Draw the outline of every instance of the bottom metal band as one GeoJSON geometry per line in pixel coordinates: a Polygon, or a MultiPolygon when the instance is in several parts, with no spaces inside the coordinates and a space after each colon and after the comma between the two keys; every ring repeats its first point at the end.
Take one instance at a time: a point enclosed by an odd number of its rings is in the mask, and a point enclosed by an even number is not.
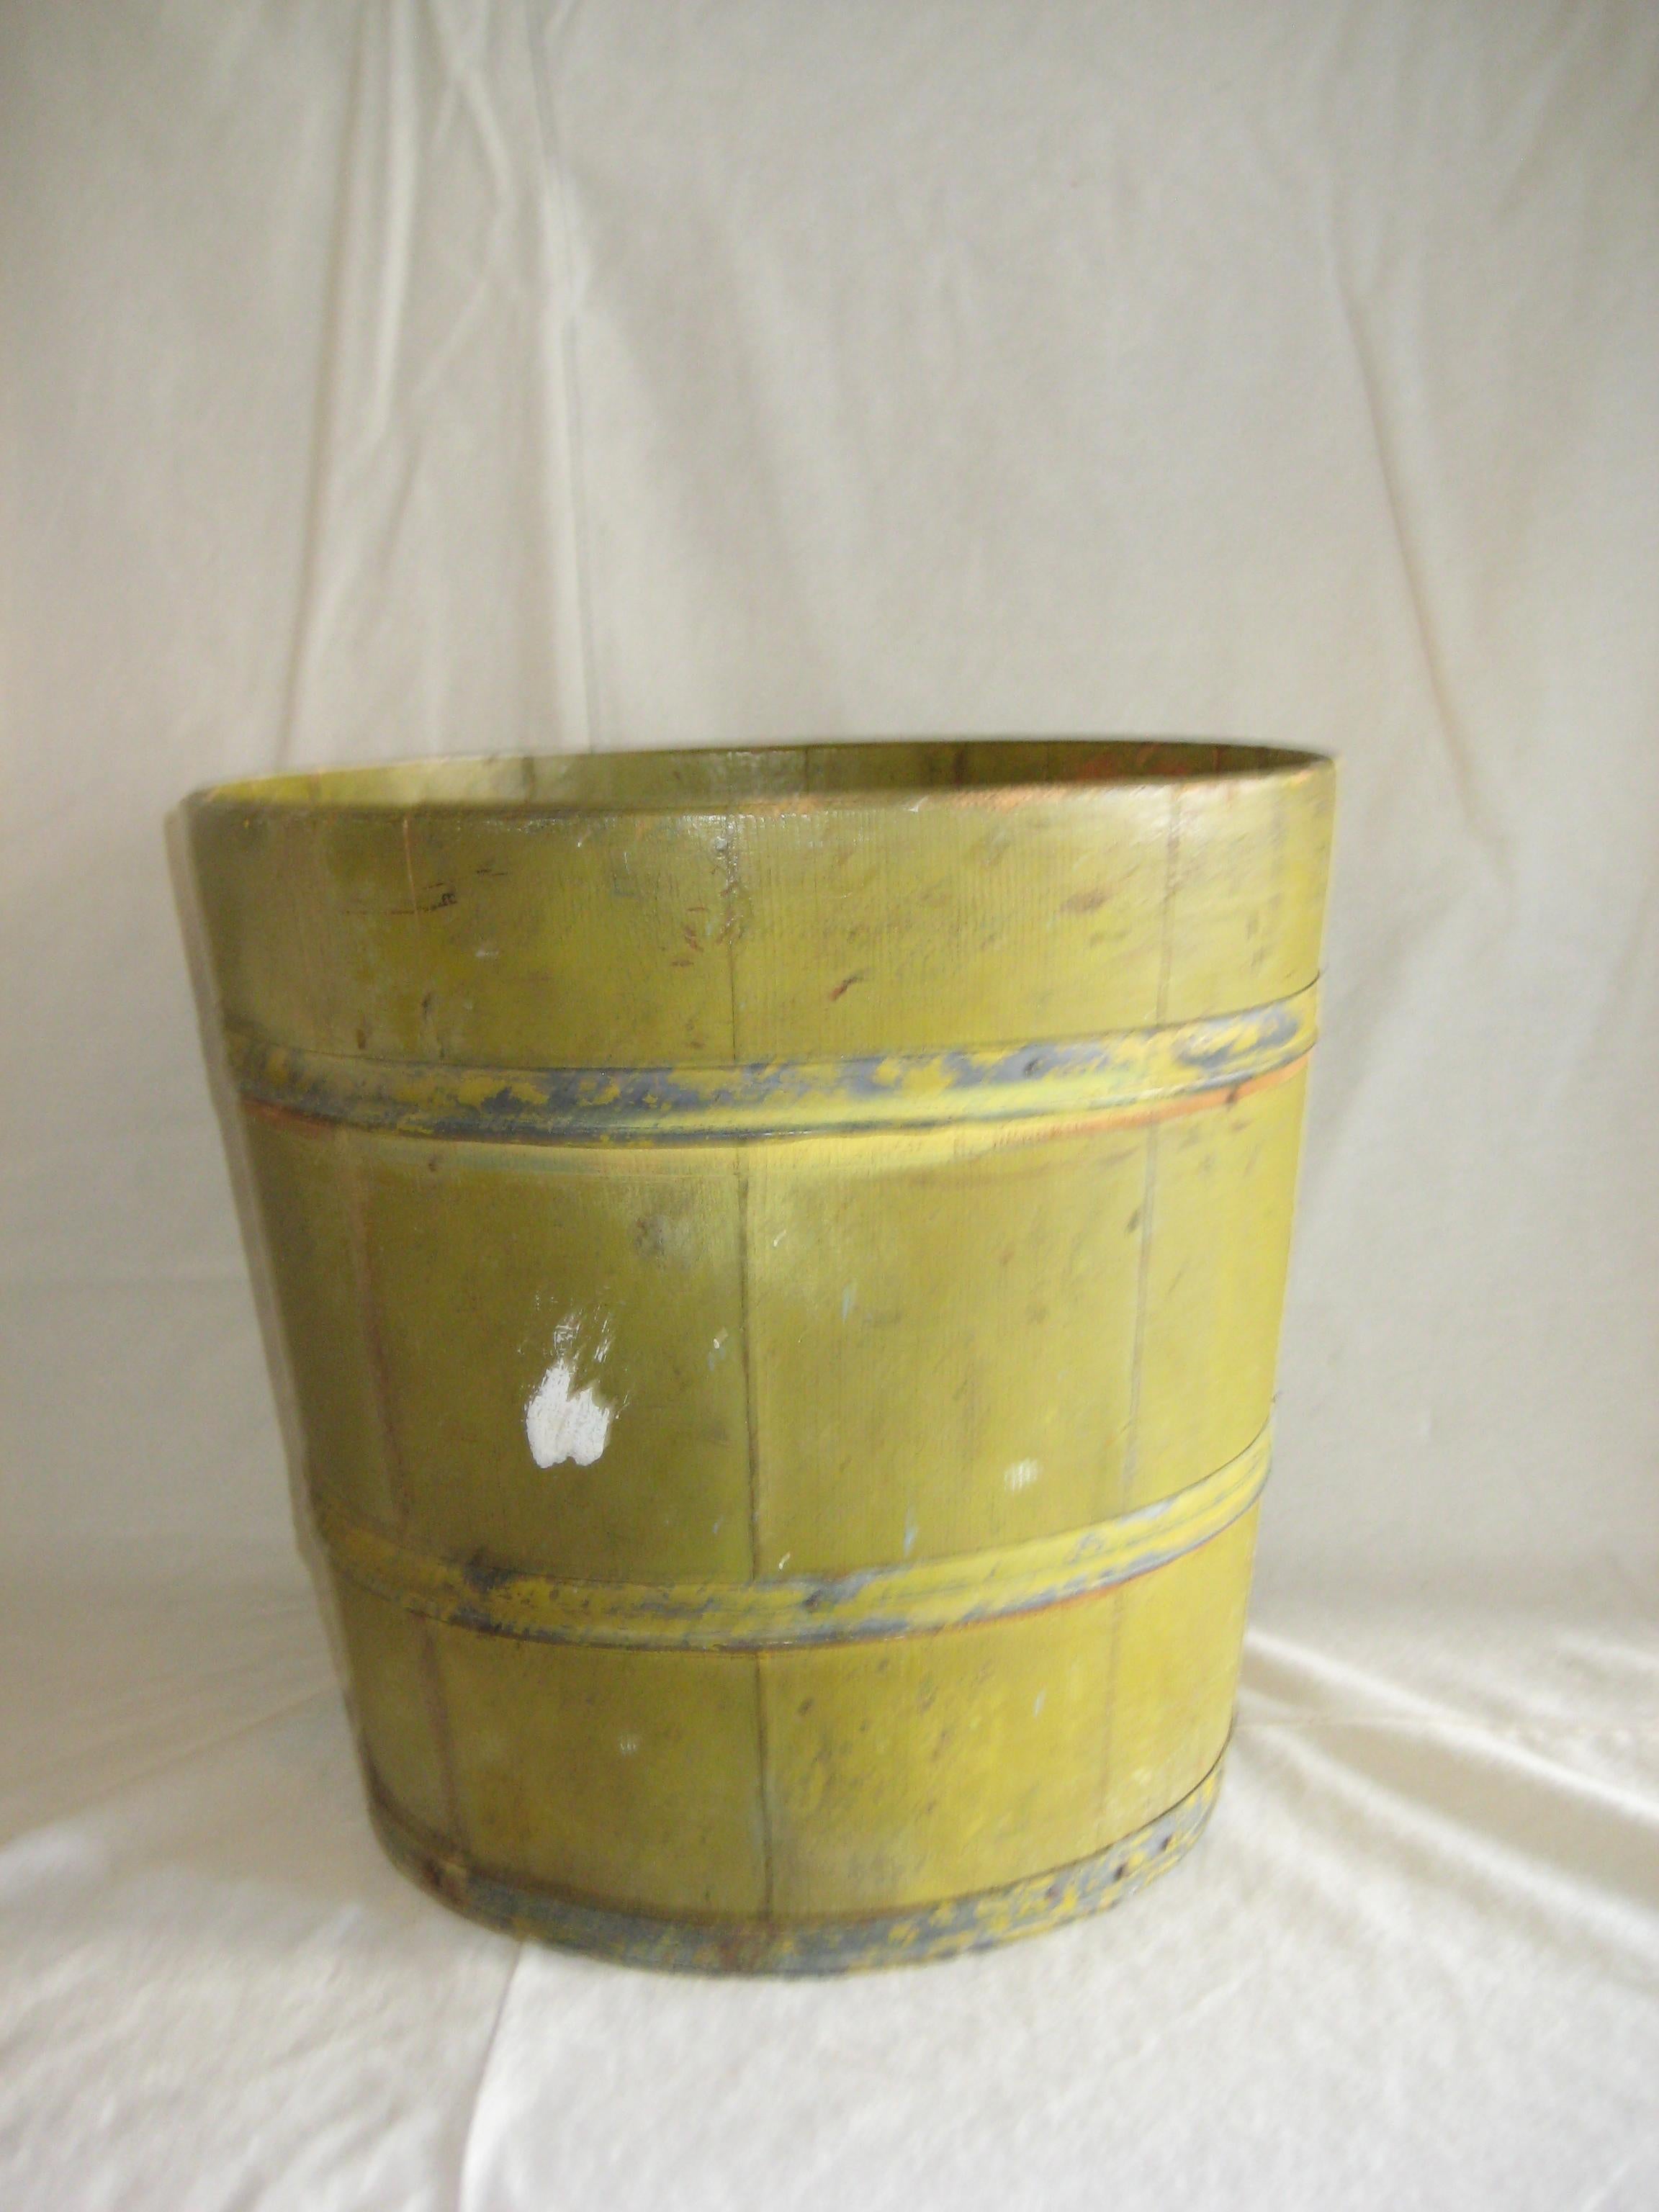
{"type": "Polygon", "coordinates": [[[512,1881],[477,1869],[412,1826],[371,1786],[371,1812],[380,1838],[396,1865],[457,1911],[509,1934],[641,1967],[687,1972],[823,1975],[926,1962],[1036,1935],[1113,1905],[1177,1862],[1194,1844],[1214,1804],[1223,1763],[1219,1758],[1196,1788],[1154,1820],[1094,1856],[995,1889],[887,1914],[790,1921],[693,1921],[628,1912],[512,1881]]]}

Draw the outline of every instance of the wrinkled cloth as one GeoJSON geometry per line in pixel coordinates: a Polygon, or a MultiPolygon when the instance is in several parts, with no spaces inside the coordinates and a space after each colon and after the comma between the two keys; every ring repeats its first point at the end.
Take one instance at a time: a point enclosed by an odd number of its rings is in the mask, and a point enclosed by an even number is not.
{"type": "Polygon", "coordinates": [[[1644,2208],[1659,2198],[1659,15],[1634,0],[1249,0],[1249,5],[607,0],[187,0],[161,12],[18,0],[0,14],[0,985],[9,1050],[0,1188],[0,2201],[52,2207],[1044,2206],[1644,2208]],[[1238,1724],[1216,1818],[1193,1856],[1118,1912],[994,1955],[830,1984],[680,1981],[521,1948],[452,1917],[394,1874],[370,1837],[328,1650],[293,1541],[289,1484],[179,944],[161,817],[190,786],[271,767],[440,752],[997,731],[1241,735],[1339,753],[1339,842],[1276,1429],[1238,1724]]]}

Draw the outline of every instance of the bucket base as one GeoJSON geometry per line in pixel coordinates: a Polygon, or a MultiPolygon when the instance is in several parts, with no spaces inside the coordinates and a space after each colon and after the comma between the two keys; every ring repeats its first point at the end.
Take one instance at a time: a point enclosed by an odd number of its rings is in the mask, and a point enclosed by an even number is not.
{"type": "Polygon", "coordinates": [[[371,1787],[371,1814],[383,1844],[400,1869],[462,1914],[509,1934],[636,1966],[685,1972],[823,1975],[929,1961],[1033,1936],[1111,1906],[1176,1863],[1196,1841],[1214,1803],[1223,1764],[1219,1759],[1197,1787],[1154,1820],[1092,1856],[999,1887],[888,1914],[784,1921],[684,1920],[635,1913],[509,1881],[477,1869],[413,1826],[371,1787]]]}

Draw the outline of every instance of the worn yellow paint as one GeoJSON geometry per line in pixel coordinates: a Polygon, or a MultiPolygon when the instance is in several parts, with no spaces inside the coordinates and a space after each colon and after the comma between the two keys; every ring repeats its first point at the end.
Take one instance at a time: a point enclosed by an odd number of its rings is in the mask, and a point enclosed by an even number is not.
{"type": "Polygon", "coordinates": [[[671,1917],[761,1914],[766,1901],[766,1841],[760,1808],[756,1689],[752,1660],[725,1653],[622,1650],[584,1644],[551,1645],[440,1629],[437,1637],[462,1834],[475,1864],[512,1871],[514,1878],[671,1917]]]}
{"type": "Polygon", "coordinates": [[[658,1964],[817,1971],[962,1949],[1098,1907],[1179,1855],[1208,1811],[1231,1709],[1271,1404],[1329,838],[1329,763],[1259,748],[1003,740],[438,763],[280,778],[198,795],[187,821],[319,1534],[331,1560],[375,1820],[402,1863],[482,1917],[658,1964]]]}

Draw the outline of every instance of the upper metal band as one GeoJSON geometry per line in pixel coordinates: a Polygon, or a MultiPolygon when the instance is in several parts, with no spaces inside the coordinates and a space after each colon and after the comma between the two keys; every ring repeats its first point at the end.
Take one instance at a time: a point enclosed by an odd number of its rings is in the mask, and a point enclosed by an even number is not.
{"type": "Polygon", "coordinates": [[[1172,1025],[1019,1046],[802,1061],[623,1069],[562,1068],[525,1070],[363,1059],[274,1043],[233,1024],[226,1030],[233,1077],[246,1098],[302,1115],[416,1135],[496,1141],[670,1141],[1121,1112],[1130,1117],[1181,1109],[1285,1070],[1307,1054],[1315,1041],[1317,989],[1312,985],[1296,995],[1252,1009],[1172,1025]]]}
{"type": "Polygon", "coordinates": [[[1269,1471],[1271,1436],[1266,1428],[1243,1453],[1206,1478],[1146,1507],[1083,1528],[997,1550],[829,1577],[768,1577],[744,1583],[633,1583],[564,1581],[434,1557],[358,1521],[322,1499],[316,1505],[319,1533],[337,1572],[410,1610],[472,1630],[534,1640],[663,1649],[745,1650],[875,1639],[971,1625],[1039,1609],[1089,1595],[1164,1565],[1219,1534],[1255,1503],[1269,1471]]]}

